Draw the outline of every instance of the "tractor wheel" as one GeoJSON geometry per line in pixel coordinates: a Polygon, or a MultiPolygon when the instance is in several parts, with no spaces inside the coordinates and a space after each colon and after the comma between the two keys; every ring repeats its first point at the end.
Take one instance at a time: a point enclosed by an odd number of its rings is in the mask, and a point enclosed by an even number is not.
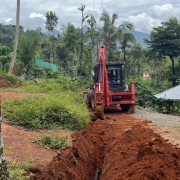
{"type": "Polygon", "coordinates": [[[126,112],[129,111],[129,110],[131,106],[132,105],[126,104],[121,104],[120,106],[122,110],[122,111],[126,112]]]}

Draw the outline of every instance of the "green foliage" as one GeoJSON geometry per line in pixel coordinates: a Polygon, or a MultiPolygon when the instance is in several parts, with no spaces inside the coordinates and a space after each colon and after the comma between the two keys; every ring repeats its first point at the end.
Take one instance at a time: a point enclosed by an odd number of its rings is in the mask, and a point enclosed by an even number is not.
{"type": "Polygon", "coordinates": [[[46,29],[50,31],[54,31],[53,30],[57,25],[58,21],[58,17],[56,15],[54,11],[54,14],[51,10],[50,12],[46,12],[46,29]]]}
{"type": "Polygon", "coordinates": [[[136,100],[136,104],[140,105],[141,106],[153,106],[155,99],[154,95],[158,93],[158,90],[155,90],[152,86],[151,80],[147,79],[144,79],[140,77],[136,77],[135,80],[129,80],[129,84],[131,82],[135,82],[135,90],[136,100]]]}
{"type": "Polygon", "coordinates": [[[27,180],[31,178],[27,175],[26,175],[29,169],[35,165],[33,163],[34,159],[27,159],[23,162],[14,161],[12,162],[8,162],[8,166],[10,177],[10,179],[15,180],[27,180]]]}
{"type": "MultiPolygon", "coordinates": [[[[66,90],[78,92],[76,91],[79,89],[79,85],[80,83],[79,79],[69,77],[66,73],[65,75],[60,74],[56,74],[57,78],[58,79],[47,79],[43,81],[39,80],[40,82],[40,84],[38,85],[33,84],[35,83],[25,83],[28,84],[19,88],[11,89],[6,89],[6,91],[20,92],[25,93],[57,93],[66,91],[66,90]]],[[[52,77],[55,78],[55,76],[52,77]]],[[[80,88],[83,89],[83,87],[80,88]]]]}
{"type": "MultiPolygon", "coordinates": [[[[28,97],[20,99],[8,100],[3,101],[2,105],[4,108],[4,117],[8,119],[8,123],[13,125],[22,126],[33,129],[66,128],[72,130],[79,130],[83,128],[89,121],[89,113],[87,109],[86,105],[83,99],[79,94],[71,92],[62,92],[57,95],[46,95],[34,97],[28,97]]],[[[51,88],[51,86],[48,87],[51,88]]]]}
{"type": "Polygon", "coordinates": [[[33,142],[40,145],[41,147],[52,148],[53,148],[61,150],[65,149],[69,144],[68,143],[68,136],[54,137],[52,135],[44,134],[40,136],[39,136],[36,138],[34,137],[31,139],[32,141],[33,142]]]}
{"type": "Polygon", "coordinates": [[[115,22],[118,18],[117,14],[114,13],[112,16],[104,9],[101,16],[100,21],[103,21],[104,24],[102,30],[102,36],[103,42],[107,47],[107,60],[110,61],[114,61],[114,54],[116,54],[117,50],[116,41],[119,40],[122,44],[122,49],[124,53],[127,46],[129,46],[127,43],[129,42],[127,41],[134,42],[134,37],[131,33],[130,31],[133,30],[133,24],[132,24],[129,22],[124,22],[117,28],[116,29],[115,22]]]}
{"type": "Polygon", "coordinates": [[[66,32],[67,33],[64,33],[63,41],[65,44],[65,45],[69,52],[74,52],[74,49],[77,44],[78,39],[79,39],[78,35],[77,30],[73,24],[68,24],[68,26],[66,32]]]}
{"type": "Polygon", "coordinates": [[[145,42],[149,45],[152,52],[154,53],[158,53],[160,57],[164,57],[167,56],[171,59],[172,63],[172,78],[173,86],[175,86],[176,82],[174,59],[175,57],[179,56],[180,52],[180,25],[177,19],[169,19],[169,21],[160,23],[162,25],[158,27],[154,27],[152,33],[151,31],[150,40],[147,40],[146,38],[145,42]]]}
{"type": "Polygon", "coordinates": [[[56,47],[56,54],[58,58],[58,59],[60,62],[61,69],[62,67],[65,71],[67,68],[67,59],[66,59],[68,54],[68,50],[65,45],[64,43],[59,43],[56,47]]]}
{"type": "Polygon", "coordinates": [[[52,69],[53,68],[47,67],[42,67],[36,65],[36,64],[32,64],[27,67],[29,68],[24,68],[23,72],[25,73],[25,79],[28,80],[34,78],[43,78],[48,79],[55,78],[57,79],[59,75],[60,74],[52,69]]]}
{"type": "Polygon", "coordinates": [[[7,74],[6,72],[0,71],[0,76],[1,82],[0,87],[18,87],[20,86],[25,82],[22,80],[23,79],[12,74],[7,74]]]}
{"type": "Polygon", "coordinates": [[[51,61],[51,57],[52,43],[49,38],[48,36],[44,36],[41,41],[41,46],[40,59],[42,59],[47,62],[50,62],[51,61]]]}
{"type": "Polygon", "coordinates": [[[2,69],[6,71],[9,67],[9,64],[11,60],[11,56],[10,53],[11,51],[9,47],[5,46],[0,46],[0,61],[2,65],[2,69]]]}
{"type": "Polygon", "coordinates": [[[28,68],[31,62],[31,64],[33,63],[33,59],[37,53],[37,52],[39,49],[39,44],[40,46],[39,40],[40,42],[40,36],[39,31],[35,30],[28,30],[28,33],[27,31],[25,36],[25,34],[23,34],[19,37],[18,52],[18,57],[21,62],[22,62],[24,67],[28,68]]]}
{"type": "MultiPolygon", "coordinates": [[[[3,47],[4,45],[9,47],[11,50],[12,52],[12,43],[15,37],[16,26],[14,25],[5,25],[0,23],[0,42],[2,45],[3,47]]],[[[24,33],[23,32],[23,27],[21,26],[19,26],[20,34],[24,33]]]]}

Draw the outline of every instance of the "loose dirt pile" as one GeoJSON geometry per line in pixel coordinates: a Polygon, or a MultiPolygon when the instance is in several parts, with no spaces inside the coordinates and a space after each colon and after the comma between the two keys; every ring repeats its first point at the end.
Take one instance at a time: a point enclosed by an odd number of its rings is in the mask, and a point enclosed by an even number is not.
{"type": "Polygon", "coordinates": [[[96,169],[97,168],[99,169],[98,180],[113,180],[117,179],[126,180],[130,179],[133,180],[142,179],[146,180],[151,179],[151,180],[180,179],[180,149],[176,148],[172,144],[168,143],[158,135],[146,127],[146,122],[130,122],[126,119],[122,119],[121,123],[107,117],[105,120],[98,120],[89,124],[82,130],[73,134],[73,147],[69,148],[61,154],[58,154],[49,164],[49,165],[41,169],[32,169],[32,171],[36,171],[36,175],[31,179],[37,179],[50,180],[54,179],[63,180],[89,180],[94,178],[96,169]]]}

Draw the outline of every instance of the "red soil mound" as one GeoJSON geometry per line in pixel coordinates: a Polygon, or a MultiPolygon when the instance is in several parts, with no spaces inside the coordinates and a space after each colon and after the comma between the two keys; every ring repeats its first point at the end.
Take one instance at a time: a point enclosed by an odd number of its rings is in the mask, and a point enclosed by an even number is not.
{"type": "Polygon", "coordinates": [[[73,147],[68,148],[68,149],[54,158],[49,165],[38,171],[38,173],[36,168],[36,174],[32,179],[44,179],[49,180],[53,179],[64,180],[89,180],[94,178],[96,168],[99,168],[98,180],[115,180],[119,179],[124,180],[128,179],[135,180],[140,179],[145,180],[152,179],[150,180],[180,179],[180,150],[176,148],[171,144],[162,139],[159,135],[155,134],[152,130],[142,127],[143,123],[142,122],[136,123],[132,127],[132,129],[124,132],[124,127],[119,126],[117,121],[113,121],[112,119],[98,120],[89,124],[82,130],[73,134],[74,141],[73,142],[73,147]]]}

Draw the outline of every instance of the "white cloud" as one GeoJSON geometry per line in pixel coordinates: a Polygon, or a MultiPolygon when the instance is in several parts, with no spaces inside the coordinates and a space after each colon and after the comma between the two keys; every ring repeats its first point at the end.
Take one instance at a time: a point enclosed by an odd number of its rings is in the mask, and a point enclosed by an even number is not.
{"type": "Polygon", "coordinates": [[[41,19],[46,20],[46,17],[42,14],[33,12],[33,13],[30,14],[30,18],[43,18],[41,19]]]}
{"type": "Polygon", "coordinates": [[[141,13],[143,14],[139,14],[136,16],[130,16],[128,17],[128,21],[129,21],[134,24],[135,28],[135,30],[148,33],[152,30],[153,27],[160,25],[160,23],[161,21],[157,19],[155,19],[151,17],[147,14],[145,13],[141,13]]]}
{"type": "Polygon", "coordinates": [[[12,18],[9,18],[4,21],[7,23],[8,23],[12,21],[12,18]]]}
{"type": "MultiPolygon", "coordinates": [[[[80,28],[81,22],[81,12],[77,8],[82,4],[86,5],[84,15],[89,14],[93,14],[96,18],[98,26],[103,23],[98,21],[102,12],[102,8],[105,8],[110,14],[117,13],[119,18],[116,22],[116,25],[119,26],[123,20],[129,20],[135,25],[135,29],[140,31],[149,33],[152,29],[152,27],[160,25],[160,23],[167,20],[172,17],[180,17],[180,1],[176,0],[124,0],[126,1],[120,0],[113,1],[111,0],[94,1],[84,0],[70,0],[66,1],[62,0],[55,0],[51,1],[47,0],[33,0],[29,1],[23,0],[21,2],[20,23],[25,29],[29,28],[31,29],[35,29],[39,26],[45,29],[45,15],[47,11],[51,11],[55,12],[58,17],[58,27],[69,22],[80,28]]],[[[15,24],[16,16],[16,1],[12,0],[0,0],[1,4],[0,17],[0,23],[6,22],[7,23],[15,24]],[[9,16],[13,19],[8,22],[9,16]]],[[[86,24],[86,22],[83,23],[86,24]]]]}
{"type": "Polygon", "coordinates": [[[179,17],[180,15],[180,8],[176,8],[172,6],[174,5],[170,4],[165,4],[161,6],[159,6],[155,5],[150,8],[150,13],[149,13],[151,17],[162,20],[164,20],[168,19],[172,17],[179,17]]]}
{"type": "Polygon", "coordinates": [[[132,15],[127,18],[130,22],[134,24],[135,28],[135,30],[143,32],[150,33],[151,30],[152,32],[153,27],[157,27],[158,26],[164,21],[168,21],[169,18],[175,17],[178,19],[180,16],[180,8],[176,8],[171,4],[165,4],[161,6],[155,5],[150,7],[149,11],[147,13],[143,13],[136,15],[132,16],[132,15]]]}

